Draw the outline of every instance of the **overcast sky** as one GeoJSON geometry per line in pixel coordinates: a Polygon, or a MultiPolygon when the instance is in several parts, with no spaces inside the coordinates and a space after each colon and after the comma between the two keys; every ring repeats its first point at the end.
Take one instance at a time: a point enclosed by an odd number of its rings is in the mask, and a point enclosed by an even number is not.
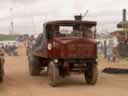
{"type": "Polygon", "coordinates": [[[122,20],[122,9],[124,8],[128,9],[128,1],[126,0],[0,0],[0,33],[9,33],[10,27],[10,22],[13,18],[14,24],[14,31],[22,34],[23,33],[27,33],[42,32],[42,23],[46,22],[44,21],[59,19],[72,19],[73,16],[77,14],[83,13],[83,14],[87,11],[85,10],[89,10],[89,12],[86,17],[85,20],[95,20],[99,23],[98,24],[97,28],[98,32],[108,32],[116,30],[116,24],[122,20]],[[13,8],[12,12],[10,12],[10,8],[13,8]]]}

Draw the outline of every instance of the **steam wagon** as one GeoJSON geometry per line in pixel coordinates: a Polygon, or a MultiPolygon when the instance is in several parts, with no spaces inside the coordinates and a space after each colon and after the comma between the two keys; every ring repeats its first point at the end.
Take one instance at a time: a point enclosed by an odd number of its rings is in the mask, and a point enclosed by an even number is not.
{"type": "Polygon", "coordinates": [[[30,75],[35,76],[40,75],[41,70],[43,70],[45,66],[46,67],[48,68],[48,75],[49,85],[52,86],[57,86],[59,82],[60,78],[64,78],[64,77],[69,75],[72,73],[83,73],[87,84],[93,85],[96,83],[98,75],[97,64],[97,44],[95,38],[96,40],[96,22],[94,21],[84,21],[80,19],[76,18],[75,20],[62,20],[46,22],[43,26],[43,30],[42,34],[40,34],[33,45],[32,45],[30,50],[31,50],[28,56],[29,64],[29,69],[30,75]]]}

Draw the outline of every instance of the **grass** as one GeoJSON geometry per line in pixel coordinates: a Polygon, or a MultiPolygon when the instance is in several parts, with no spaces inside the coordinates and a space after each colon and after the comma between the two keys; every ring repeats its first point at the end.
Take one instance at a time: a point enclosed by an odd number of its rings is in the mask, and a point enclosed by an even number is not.
{"type": "Polygon", "coordinates": [[[16,40],[17,35],[6,35],[0,34],[0,41],[12,40],[16,40]]]}

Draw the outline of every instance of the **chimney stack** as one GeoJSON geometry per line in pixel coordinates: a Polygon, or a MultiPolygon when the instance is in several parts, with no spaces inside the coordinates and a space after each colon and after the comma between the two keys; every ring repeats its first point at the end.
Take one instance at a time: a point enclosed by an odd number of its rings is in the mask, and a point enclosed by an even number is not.
{"type": "Polygon", "coordinates": [[[74,16],[75,20],[82,20],[82,15],[81,14],[79,15],[74,16]]]}
{"type": "Polygon", "coordinates": [[[123,22],[126,22],[126,9],[123,9],[123,22]]]}

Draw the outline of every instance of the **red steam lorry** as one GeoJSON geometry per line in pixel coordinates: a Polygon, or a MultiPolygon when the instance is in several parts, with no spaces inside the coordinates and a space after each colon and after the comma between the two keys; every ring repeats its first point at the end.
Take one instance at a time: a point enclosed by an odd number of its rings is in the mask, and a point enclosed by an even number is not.
{"type": "Polygon", "coordinates": [[[76,72],[81,73],[83,73],[87,84],[93,85],[96,83],[98,75],[97,64],[97,44],[95,38],[96,40],[96,22],[92,21],[83,21],[80,16],[76,16],[76,19],[74,20],[63,20],[47,22],[43,25],[43,30],[42,34],[39,35],[34,44],[32,44],[31,48],[28,50],[30,51],[28,56],[29,64],[29,69],[30,75],[35,76],[40,75],[41,70],[43,70],[45,66],[46,68],[47,66],[48,76],[49,85],[55,87],[53,86],[57,86],[59,83],[60,78],[64,78],[64,77],[76,72]]]}

